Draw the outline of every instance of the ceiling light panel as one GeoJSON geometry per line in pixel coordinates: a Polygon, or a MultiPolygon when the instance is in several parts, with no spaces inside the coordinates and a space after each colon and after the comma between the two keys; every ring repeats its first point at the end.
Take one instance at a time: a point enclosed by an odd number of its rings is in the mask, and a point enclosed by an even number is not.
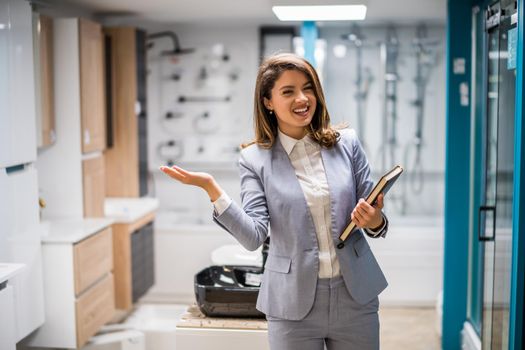
{"type": "Polygon", "coordinates": [[[364,20],[366,16],[366,11],[367,9],[365,5],[324,5],[304,6],[301,5],[297,6],[273,6],[272,9],[277,18],[282,21],[333,21],[356,20],[364,20]]]}

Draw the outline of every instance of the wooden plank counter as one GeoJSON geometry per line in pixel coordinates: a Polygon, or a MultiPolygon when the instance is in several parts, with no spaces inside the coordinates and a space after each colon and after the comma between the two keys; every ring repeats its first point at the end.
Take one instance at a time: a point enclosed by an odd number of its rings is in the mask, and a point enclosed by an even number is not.
{"type": "Polygon", "coordinates": [[[251,330],[267,330],[267,321],[263,318],[230,318],[206,317],[201,311],[196,304],[189,306],[187,312],[181,317],[181,321],[177,323],[176,327],[187,328],[203,328],[226,329],[251,330]]]}

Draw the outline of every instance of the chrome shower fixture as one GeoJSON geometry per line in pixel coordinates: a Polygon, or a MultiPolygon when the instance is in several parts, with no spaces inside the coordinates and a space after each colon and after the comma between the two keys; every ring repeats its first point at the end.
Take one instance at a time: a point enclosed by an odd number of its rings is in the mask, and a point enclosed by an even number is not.
{"type": "Polygon", "coordinates": [[[354,96],[356,103],[357,130],[363,147],[368,152],[368,146],[366,140],[366,106],[370,87],[374,79],[371,69],[368,67],[363,67],[363,57],[364,37],[361,32],[360,27],[354,24],[351,29],[350,33],[342,35],[343,39],[348,41],[355,48],[356,62],[356,78],[354,83],[356,92],[355,92],[354,96]]]}
{"type": "Polygon", "coordinates": [[[386,40],[381,45],[381,60],[383,72],[383,83],[384,89],[383,94],[383,120],[382,137],[385,143],[380,150],[382,172],[397,164],[396,154],[396,150],[398,146],[397,133],[397,124],[398,120],[397,109],[397,101],[398,97],[397,84],[399,80],[398,67],[398,62],[400,47],[396,29],[392,26],[387,29],[386,40]]]}
{"type": "Polygon", "coordinates": [[[184,115],[184,113],[180,112],[176,112],[168,111],[165,115],[165,119],[167,120],[174,119],[178,119],[183,117],[184,115]]]}
{"type": "Polygon", "coordinates": [[[154,43],[150,41],[160,38],[167,37],[171,39],[173,43],[173,50],[167,50],[162,52],[161,55],[168,56],[186,54],[192,53],[196,50],[193,48],[184,48],[184,49],[180,47],[180,43],[178,37],[175,32],[171,31],[163,31],[155,33],[148,34],[147,38],[150,42],[148,44],[148,48],[152,48],[154,45],[154,43]]]}
{"type": "Polygon", "coordinates": [[[196,132],[200,134],[208,134],[215,133],[220,127],[217,117],[213,118],[208,111],[201,114],[196,116],[193,120],[193,127],[196,132]]]}
{"type": "Polygon", "coordinates": [[[208,96],[190,96],[180,95],[178,99],[179,104],[180,103],[197,102],[228,102],[232,99],[229,95],[224,97],[208,96]]]}
{"type": "MultiPolygon", "coordinates": [[[[394,26],[388,26],[386,34],[385,41],[380,44],[380,52],[383,81],[383,105],[382,142],[379,148],[378,153],[381,163],[381,171],[383,172],[392,167],[398,164],[398,153],[399,149],[398,134],[398,85],[400,78],[398,70],[400,50],[400,42],[398,38],[397,31],[394,26]]],[[[396,189],[389,196],[395,206],[402,215],[406,212],[407,201],[405,191],[399,193],[396,189]]]]}
{"type": "Polygon", "coordinates": [[[416,98],[412,103],[416,110],[416,125],[414,135],[412,139],[407,145],[405,151],[405,158],[404,162],[407,167],[409,177],[411,178],[410,184],[414,193],[418,194],[422,192],[424,181],[424,175],[422,149],[424,145],[423,132],[423,126],[425,111],[425,103],[426,91],[431,73],[435,66],[438,60],[437,48],[440,44],[439,40],[428,38],[427,29],[426,25],[422,24],[417,27],[416,32],[416,37],[413,41],[413,45],[416,62],[416,74],[413,80],[416,86],[416,98]]]}
{"type": "Polygon", "coordinates": [[[179,160],[184,154],[184,145],[183,140],[172,139],[167,141],[159,142],[156,150],[157,156],[161,161],[165,161],[169,167],[170,166],[173,165],[175,161],[179,160]]]}

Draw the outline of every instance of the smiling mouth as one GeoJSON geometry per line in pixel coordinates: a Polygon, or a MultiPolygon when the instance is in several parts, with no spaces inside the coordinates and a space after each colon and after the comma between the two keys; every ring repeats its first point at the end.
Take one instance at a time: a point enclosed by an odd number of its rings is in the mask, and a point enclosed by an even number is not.
{"type": "Polygon", "coordinates": [[[306,106],[302,108],[298,108],[293,110],[294,113],[303,117],[307,116],[309,109],[309,105],[306,105],[306,106]]]}

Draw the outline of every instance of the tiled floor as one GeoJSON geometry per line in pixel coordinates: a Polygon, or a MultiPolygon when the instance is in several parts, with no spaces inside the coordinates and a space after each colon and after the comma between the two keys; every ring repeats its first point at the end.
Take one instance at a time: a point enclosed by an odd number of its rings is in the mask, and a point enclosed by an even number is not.
{"type": "Polygon", "coordinates": [[[436,320],[437,316],[434,308],[412,308],[388,307],[382,306],[379,312],[381,327],[381,350],[436,350],[440,349],[440,339],[436,329],[436,320]]]}
{"type": "MultiPolygon", "coordinates": [[[[434,308],[396,307],[381,306],[379,313],[381,325],[381,350],[440,350],[440,339],[436,330],[436,322],[437,316],[434,308]]],[[[162,333],[164,338],[157,341],[155,337],[148,337],[148,350],[157,350],[172,347],[163,347],[159,345],[161,340],[166,342],[167,336],[170,335],[175,323],[179,320],[181,315],[186,312],[187,306],[182,305],[145,304],[138,308],[134,314],[127,320],[126,324],[136,326],[142,330],[156,329],[158,334],[162,333]]]]}

